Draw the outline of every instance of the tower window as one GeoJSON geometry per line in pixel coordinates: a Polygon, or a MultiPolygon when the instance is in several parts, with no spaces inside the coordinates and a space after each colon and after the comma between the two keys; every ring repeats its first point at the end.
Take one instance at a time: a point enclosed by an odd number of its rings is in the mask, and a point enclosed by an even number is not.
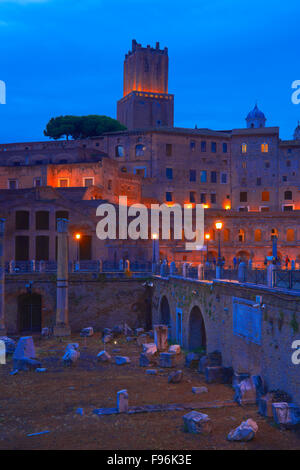
{"type": "Polygon", "coordinates": [[[190,147],[191,151],[194,151],[196,146],[195,141],[191,141],[190,143],[190,147]]]}
{"type": "Polygon", "coordinates": [[[172,144],[166,144],[166,156],[172,156],[172,144]]]}
{"type": "Polygon", "coordinates": [[[216,150],[217,146],[216,142],[211,142],[211,151],[212,153],[216,153],[216,150]]]}
{"type": "Polygon", "coordinates": [[[201,152],[206,152],[206,141],[201,141],[201,152]]]}
{"type": "Polygon", "coordinates": [[[245,143],[243,143],[241,147],[242,154],[243,153],[247,153],[247,144],[245,143]]]}
{"type": "Polygon", "coordinates": [[[222,147],[223,153],[227,153],[228,149],[228,147],[227,143],[223,143],[222,147]]]}
{"type": "Polygon", "coordinates": [[[261,143],[261,152],[264,153],[268,153],[268,145],[267,143],[263,143],[262,145],[261,143]]]}

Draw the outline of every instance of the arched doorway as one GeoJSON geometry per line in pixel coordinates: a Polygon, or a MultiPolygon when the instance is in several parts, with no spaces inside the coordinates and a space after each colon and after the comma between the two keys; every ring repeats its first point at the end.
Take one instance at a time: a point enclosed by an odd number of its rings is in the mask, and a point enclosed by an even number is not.
{"type": "Polygon", "coordinates": [[[164,295],[161,300],[160,307],[160,323],[166,325],[170,328],[171,326],[171,317],[169,303],[166,297],[164,295]]]}
{"type": "Polygon", "coordinates": [[[18,297],[18,307],[19,329],[21,333],[26,331],[31,332],[41,332],[41,322],[42,318],[41,311],[42,303],[40,294],[23,294],[18,297]]]}
{"type": "Polygon", "coordinates": [[[236,255],[237,259],[239,259],[244,262],[248,262],[250,258],[250,254],[246,251],[238,251],[236,255]]]}
{"type": "Polygon", "coordinates": [[[200,310],[198,306],[194,306],[191,311],[189,319],[189,350],[200,350],[206,351],[206,334],[204,321],[200,310]]]}

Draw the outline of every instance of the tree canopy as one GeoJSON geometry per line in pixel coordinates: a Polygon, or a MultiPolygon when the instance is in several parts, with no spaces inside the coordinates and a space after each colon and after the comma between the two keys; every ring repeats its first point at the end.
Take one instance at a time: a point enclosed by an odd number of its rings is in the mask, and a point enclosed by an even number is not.
{"type": "Polygon", "coordinates": [[[96,115],[76,116],[67,115],[53,118],[48,122],[44,131],[45,136],[55,139],[59,139],[65,136],[67,140],[70,138],[77,139],[81,139],[98,136],[106,132],[111,132],[124,130],[127,128],[118,121],[107,116],[96,115]]]}

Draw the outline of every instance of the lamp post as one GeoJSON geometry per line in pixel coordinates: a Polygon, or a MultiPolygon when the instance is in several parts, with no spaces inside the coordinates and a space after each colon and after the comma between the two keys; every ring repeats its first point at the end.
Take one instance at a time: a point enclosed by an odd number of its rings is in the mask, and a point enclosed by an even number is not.
{"type": "Polygon", "coordinates": [[[224,224],[220,221],[217,221],[215,224],[216,229],[218,234],[218,254],[217,267],[216,276],[219,280],[221,277],[221,269],[222,265],[221,250],[221,232],[223,225],[224,224]]]}
{"type": "Polygon", "coordinates": [[[158,263],[159,259],[159,236],[157,233],[153,233],[152,236],[152,272],[156,273],[156,264],[158,263]]]}
{"type": "Polygon", "coordinates": [[[206,233],[205,236],[207,250],[206,251],[206,261],[208,264],[209,260],[209,246],[208,246],[210,238],[210,234],[208,233],[206,233]]]}
{"type": "Polygon", "coordinates": [[[79,253],[80,243],[81,235],[80,233],[76,233],[75,235],[75,239],[77,243],[76,246],[77,244],[77,252],[76,259],[77,257],[77,262],[79,262],[79,253]]]}

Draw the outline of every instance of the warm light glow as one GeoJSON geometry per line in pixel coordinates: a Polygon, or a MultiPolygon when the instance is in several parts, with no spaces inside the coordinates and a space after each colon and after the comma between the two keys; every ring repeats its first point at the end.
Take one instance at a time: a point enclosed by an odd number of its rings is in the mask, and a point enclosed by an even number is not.
{"type": "Polygon", "coordinates": [[[203,204],[204,209],[208,209],[209,207],[209,205],[207,204],[203,204]]]}
{"type": "Polygon", "coordinates": [[[205,234],[205,239],[208,240],[210,239],[210,234],[208,233],[205,234]]]}
{"type": "Polygon", "coordinates": [[[75,236],[76,240],[80,240],[81,238],[81,234],[80,233],[76,233],[75,236]]]}
{"type": "Polygon", "coordinates": [[[157,233],[153,233],[152,235],[152,239],[154,240],[158,239],[158,234],[157,233]]]}
{"type": "Polygon", "coordinates": [[[231,207],[228,203],[225,207],[225,210],[230,210],[231,208],[231,207]]]}
{"type": "Polygon", "coordinates": [[[187,209],[192,209],[193,208],[193,204],[189,203],[184,205],[186,206],[187,209]]]}
{"type": "Polygon", "coordinates": [[[220,221],[219,221],[215,223],[215,226],[217,230],[221,230],[223,226],[223,223],[220,221]]]}

